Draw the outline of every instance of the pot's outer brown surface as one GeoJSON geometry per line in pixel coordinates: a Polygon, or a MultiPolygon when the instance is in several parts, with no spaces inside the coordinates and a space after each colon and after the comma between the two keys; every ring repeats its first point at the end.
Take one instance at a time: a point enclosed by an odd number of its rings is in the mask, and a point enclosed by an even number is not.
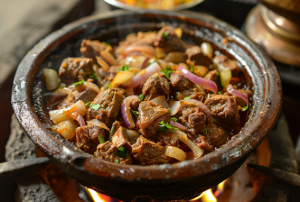
{"type": "Polygon", "coordinates": [[[178,13],[162,11],[143,11],[134,13],[127,11],[116,11],[109,13],[88,17],[70,24],[55,32],[39,42],[24,58],[20,64],[15,76],[12,92],[12,105],[18,120],[23,128],[34,143],[55,163],[66,173],[84,185],[95,189],[105,194],[124,201],[130,201],[142,195],[159,201],[191,198],[224,180],[236,170],[244,161],[248,155],[263,139],[275,123],[280,112],[282,97],[280,78],[274,64],[264,51],[245,36],[238,30],[227,24],[208,15],[190,12],[184,12],[178,13]],[[122,39],[128,34],[139,30],[146,31],[160,28],[161,22],[176,26],[183,26],[183,30],[189,30],[197,42],[197,38],[201,38],[214,44],[214,47],[223,53],[235,58],[243,67],[247,79],[252,86],[254,91],[249,119],[238,135],[218,150],[197,160],[181,162],[176,165],[144,166],[126,166],[105,161],[79,151],[66,141],[62,140],[59,135],[51,133],[45,128],[40,119],[49,120],[45,105],[41,96],[45,90],[42,78],[42,69],[46,67],[57,68],[62,59],[69,56],[79,56],[80,39],[92,37],[103,39],[117,38],[122,39]],[[222,43],[225,36],[228,40],[227,44],[222,43]]]}

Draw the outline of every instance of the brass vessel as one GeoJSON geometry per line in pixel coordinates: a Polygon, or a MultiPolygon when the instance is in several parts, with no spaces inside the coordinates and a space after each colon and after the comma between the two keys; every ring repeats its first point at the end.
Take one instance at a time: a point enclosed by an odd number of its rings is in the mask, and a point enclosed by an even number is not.
{"type": "Polygon", "coordinates": [[[275,60],[282,63],[295,66],[300,68],[300,0],[259,0],[263,5],[259,4],[254,8],[252,10],[247,17],[246,22],[246,31],[248,36],[253,40],[264,47],[271,57],[275,60]]]}

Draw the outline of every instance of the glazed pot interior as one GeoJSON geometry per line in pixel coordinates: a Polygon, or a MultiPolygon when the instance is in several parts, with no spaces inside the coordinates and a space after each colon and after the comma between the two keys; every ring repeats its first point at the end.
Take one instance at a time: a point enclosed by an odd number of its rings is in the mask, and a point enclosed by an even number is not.
{"type": "MultiPolygon", "coordinates": [[[[239,167],[249,152],[259,145],[262,140],[275,123],[281,107],[281,85],[278,73],[274,65],[265,52],[236,29],[225,23],[207,15],[189,12],[183,12],[179,13],[154,11],[150,12],[144,11],[134,13],[126,11],[116,11],[109,14],[95,16],[77,21],[48,36],[35,46],[22,61],[15,76],[12,97],[13,108],[21,125],[35,144],[65,172],[87,186],[92,187],[109,195],[114,194],[105,189],[97,179],[115,182],[136,182],[137,189],[140,183],[170,183],[179,182],[185,179],[190,180],[196,176],[206,182],[210,179],[213,183],[208,184],[205,188],[212,186],[226,178],[239,167]],[[82,39],[88,38],[94,40],[106,41],[114,46],[131,33],[144,32],[157,30],[165,25],[183,28],[183,40],[190,44],[200,45],[204,41],[210,42],[216,50],[236,60],[243,71],[246,79],[254,92],[250,102],[248,120],[238,135],[217,150],[197,160],[181,162],[176,165],[147,166],[125,165],[116,164],[96,158],[78,149],[56,133],[46,130],[52,126],[48,115],[47,99],[49,95],[45,88],[42,71],[45,67],[58,70],[63,59],[67,57],[80,57],[80,46],[82,39]],[[29,110],[29,114],[24,113],[25,108],[29,110]],[[21,83],[25,81],[24,88],[21,83]],[[224,44],[224,40],[229,41],[224,44]]],[[[200,187],[192,191],[194,195],[204,189],[200,187]]],[[[187,191],[183,198],[192,195],[187,191]]]]}

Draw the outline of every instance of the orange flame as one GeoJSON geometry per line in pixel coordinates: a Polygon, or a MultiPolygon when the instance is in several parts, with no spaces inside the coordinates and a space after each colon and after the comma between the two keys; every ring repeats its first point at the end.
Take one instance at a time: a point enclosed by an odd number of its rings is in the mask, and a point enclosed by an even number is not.
{"type": "Polygon", "coordinates": [[[91,189],[87,188],[87,189],[94,201],[95,202],[105,202],[109,201],[107,200],[102,199],[101,194],[99,194],[95,191],[91,189]]]}

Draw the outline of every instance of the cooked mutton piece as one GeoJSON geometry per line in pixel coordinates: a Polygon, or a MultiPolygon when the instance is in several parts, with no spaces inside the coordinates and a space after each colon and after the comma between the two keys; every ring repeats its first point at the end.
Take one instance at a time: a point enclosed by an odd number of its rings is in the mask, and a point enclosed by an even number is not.
{"type": "Polygon", "coordinates": [[[163,77],[162,77],[159,75],[155,75],[151,77],[144,83],[142,90],[142,92],[145,96],[144,100],[148,101],[158,96],[163,95],[165,95],[167,99],[169,96],[170,87],[167,78],[163,77]]]}
{"type": "Polygon", "coordinates": [[[106,139],[105,133],[103,128],[97,126],[91,125],[87,125],[89,126],[85,126],[77,127],[76,130],[76,134],[77,144],[76,142],[77,147],[88,153],[93,154],[96,150],[97,146],[100,144],[98,138],[99,134],[103,139],[106,139]]]}
{"type": "Polygon", "coordinates": [[[150,137],[154,135],[158,131],[159,127],[159,122],[164,121],[164,123],[167,123],[170,118],[170,114],[169,109],[164,108],[160,105],[149,101],[144,101],[140,103],[139,108],[139,113],[138,120],[136,124],[137,131],[146,137],[150,137]]]}
{"type": "Polygon", "coordinates": [[[88,58],[68,58],[64,59],[59,69],[59,77],[68,85],[81,80],[84,79],[85,81],[88,77],[88,76],[93,74],[94,73],[93,66],[94,64],[92,59],[88,58]]]}
{"type": "Polygon", "coordinates": [[[171,163],[174,159],[167,156],[165,156],[165,147],[159,145],[154,142],[153,142],[142,136],[137,139],[137,142],[133,145],[132,146],[132,154],[135,160],[141,165],[150,165],[167,163],[171,163]]]}
{"type": "Polygon", "coordinates": [[[214,118],[218,119],[218,120],[231,126],[233,126],[240,123],[240,117],[237,103],[235,97],[226,95],[213,95],[205,101],[205,104],[209,107],[214,118]]]}

